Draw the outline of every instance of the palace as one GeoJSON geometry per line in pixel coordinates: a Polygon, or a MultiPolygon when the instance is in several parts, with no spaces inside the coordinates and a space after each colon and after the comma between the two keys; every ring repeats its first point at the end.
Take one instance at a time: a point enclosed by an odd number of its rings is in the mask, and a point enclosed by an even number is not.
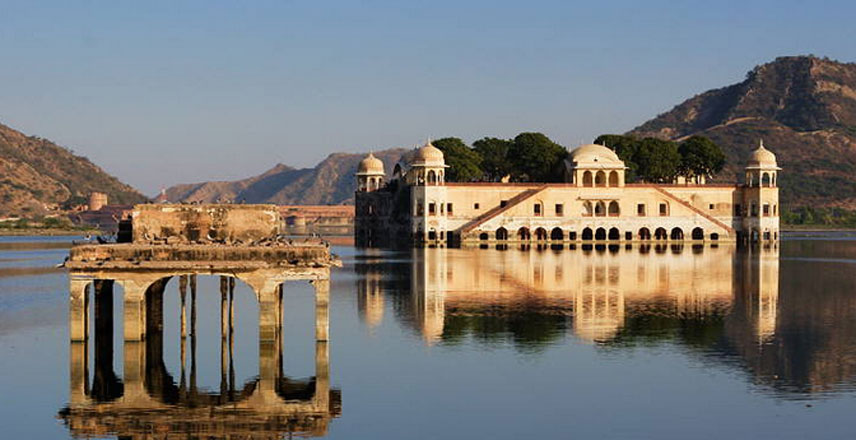
{"type": "Polygon", "coordinates": [[[565,162],[565,183],[445,182],[446,166],[443,152],[429,143],[405,155],[395,166],[391,176],[387,178],[383,162],[370,154],[360,162],[357,173],[355,235],[358,245],[378,245],[400,243],[447,245],[523,242],[558,243],[584,241],[775,241],[779,239],[779,199],[777,183],[778,168],[775,155],[761,144],[751,154],[745,169],[745,183],[705,184],[703,178],[671,184],[625,183],[625,163],[609,147],[593,144],[581,146],[570,152],[565,162]]]}

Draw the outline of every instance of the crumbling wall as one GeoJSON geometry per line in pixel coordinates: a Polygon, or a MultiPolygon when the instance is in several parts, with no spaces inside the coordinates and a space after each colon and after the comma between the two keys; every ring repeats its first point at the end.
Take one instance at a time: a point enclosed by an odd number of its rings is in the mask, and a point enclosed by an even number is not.
{"type": "Polygon", "coordinates": [[[135,206],[132,215],[133,243],[167,242],[172,243],[202,243],[247,244],[273,238],[280,232],[281,224],[280,216],[275,205],[241,205],[219,204],[186,205],[180,204],[150,204],[135,206]]]}

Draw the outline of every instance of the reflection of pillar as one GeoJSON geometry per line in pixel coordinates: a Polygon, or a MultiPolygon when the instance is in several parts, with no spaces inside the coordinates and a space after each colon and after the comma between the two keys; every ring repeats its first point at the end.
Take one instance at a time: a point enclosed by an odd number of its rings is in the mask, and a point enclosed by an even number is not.
{"type": "Polygon", "coordinates": [[[146,355],[145,344],[143,341],[129,340],[126,339],[123,350],[124,350],[124,399],[127,401],[143,397],[145,394],[144,381],[145,377],[146,355]]]}
{"type": "Polygon", "coordinates": [[[314,399],[316,404],[321,408],[329,408],[330,383],[329,358],[329,349],[327,341],[316,341],[315,360],[315,370],[316,386],[314,399]]]}
{"type": "Polygon", "coordinates": [[[75,341],[83,341],[88,338],[87,325],[87,311],[88,285],[91,281],[87,279],[75,278],[73,275],[70,280],[69,323],[70,340],[75,341]]]}
{"type": "Polygon", "coordinates": [[[315,331],[316,341],[328,341],[329,323],[329,297],[330,281],[328,277],[323,279],[317,279],[314,281],[315,295],[316,330],[315,331]]]}
{"type": "Polygon", "coordinates": [[[87,401],[88,389],[88,343],[85,340],[81,341],[73,341],[70,345],[70,353],[69,357],[70,363],[70,402],[72,405],[85,403],[87,401]]]}

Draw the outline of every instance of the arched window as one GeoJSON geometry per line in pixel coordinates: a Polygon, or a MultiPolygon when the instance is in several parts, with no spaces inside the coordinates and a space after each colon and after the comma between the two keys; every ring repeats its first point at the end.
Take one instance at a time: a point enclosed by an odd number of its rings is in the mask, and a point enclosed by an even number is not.
{"type": "Polygon", "coordinates": [[[606,206],[603,201],[598,201],[595,206],[595,216],[601,217],[606,215],[606,206]]]}
{"type": "Polygon", "coordinates": [[[620,212],[620,210],[619,205],[617,201],[612,201],[609,203],[608,210],[608,215],[611,216],[619,216],[620,212]]]}
{"type": "Polygon", "coordinates": [[[605,240],[607,237],[607,233],[605,229],[603,228],[597,228],[596,232],[595,233],[595,239],[598,240],[605,240]]]}
{"type": "Polygon", "coordinates": [[[583,174],[583,186],[586,187],[591,187],[593,186],[592,175],[590,171],[585,171],[583,174]]]}
{"type": "Polygon", "coordinates": [[[520,227],[517,234],[519,240],[523,241],[527,241],[531,239],[531,235],[529,229],[525,227],[520,227]]]}
{"type": "Polygon", "coordinates": [[[651,238],[651,234],[649,229],[644,227],[639,230],[638,235],[638,239],[641,240],[650,240],[651,238]]]}
{"type": "Polygon", "coordinates": [[[535,236],[537,241],[546,241],[547,239],[547,232],[545,228],[540,227],[535,230],[535,236]]]}
{"type": "Polygon", "coordinates": [[[501,241],[507,240],[508,238],[508,231],[503,227],[501,227],[497,229],[495,234],[496,240],[501,241]]]}
{"type": "Polygon", "coordinates": [[[609,240],[620,240],[620,232],[618,228],[612,227],[609,231],[609,232],[608,236],[609,240]]]}
{"type": "Polygon", "coordinates": [[[719,240],[719,234],[717,233],[711,233],[710,235],[710,239],[713,241],[715,241],[719,240]]]}
{"type": "Polygon", "coordinates": [[[583,210],[582,215],[586,217],[589,217],[593,215],[593,209],[591,201],[587,201],[583,203],[583,210]]]}
{"type": "Polygon", "coordinates": [[[668,238],[668,234],[665,228],[660,227],[662,228],[657,228],[655,231],[655,239],[658,240],[664,240],[668,238]]]}
{"type": "Polygon", "coordinates": [[[557,227],[553,228],[550,234],[550,239],[554,241],[562,241],[564,238],[564,234],[561,228],[557,227]]]}
{"type": "Polygon", "coordinates": [[[684,238],[684,234],[681,228],[677,227],[673,228],[669,237],[673,240],[681,240],[684,238]]]}
{"type": "Polygon", "coordinates": [[[704,238],[704,231],[701,227],[697,227],[692,230],[691,235],[691,236],[693,240],[703,240],[704,238]]]}
{"type": "Polygon", "coordinates": [[[436,182],[436,174],[434,170],[429,170],[427,176],[427,180],[429,184],[435,184],[436,182]]]}
{"type": "Polygon", "coordinates": [[[593,238],[593,232],[591,228],[584,228],[582,232],[582,240],[587,241],[591,241],[593,238]]]}
{"type": "Polygon", "coordinates": [[[611,171],[609,177],[609,186],[611,187],[615,187],[619,186],[619,175],[617,171],[611,171]]]}
{"type": "Polygon", "coordinates": [[[441,183],[441,185],[444,181],[444,171],[440,170],[438,174],[439,178],[438,179],[439,183],[441,183]]]}
{"type": "Polygon", "coordinates": [[[479,239],[483,241],[485,241],[489,239],[489,237],[488,233],[484,232],[483,232],[479,235],[479,239]]]}
{"type": "Polygon", "coordinates": [[[763,172],[761,178],[761,186],[764,187],[770,187],[772,186],[772,182],[770,174],[767,172],[763,172]]]}
{"type": "Polygon", "coordinates": [[[598,171],[595,176],[595,186],[600,187],[605,187],[606,185],[606,175],[604,171],[598,171]]]}

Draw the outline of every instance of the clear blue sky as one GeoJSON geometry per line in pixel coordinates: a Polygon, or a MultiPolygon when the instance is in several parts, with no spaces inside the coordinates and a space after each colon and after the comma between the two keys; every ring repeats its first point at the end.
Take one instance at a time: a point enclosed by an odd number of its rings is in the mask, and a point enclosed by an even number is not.
{"type": "Polygon", "coordinates": [[[152,195],[162,186],[192,181],[241,178],[262,172],[279,162],[295,166],[312,166],[332,152],[412,146],[428,137],[458,136],[470,141],[488,135],[508,138],[522,131],[541,131],[568,147],[606,132],[624,132],[695,94],[742,80],[747,71],[780,55],[809,54],[856,62],[856,2],[851,1],[529,1],[331,2],[309,1],[143,1],[0,1],[0,123],[50,139],[88,157],[123,180],[152,195]]]}

